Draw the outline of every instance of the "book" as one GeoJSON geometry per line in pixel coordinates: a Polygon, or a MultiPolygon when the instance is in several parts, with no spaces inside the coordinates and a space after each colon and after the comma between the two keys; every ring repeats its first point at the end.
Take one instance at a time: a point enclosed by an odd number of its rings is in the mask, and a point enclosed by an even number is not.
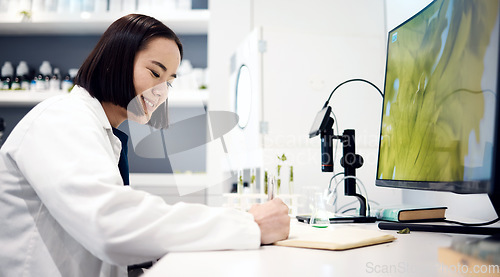
{"type": "Polygon", "coordinates": [[[420,206],[400,205],[395,206],[391,206],[379,208],[376,212],[377,219],[382,220],[400,222],[418,221],[441,220],[445,220],[445,212],[448,207],[426,207],[420,206]]]}
{"type": "Polygon", "coordinates": [[[298,225],[291,225],[290,235],[288,239],[280,241],[274,243],[274,245],[281,246],[330,250],[344,250],[394,241],[396,239],[393,235],[377,230],[372,230],[353,227],[341,227],[337,228],[330,225],[331,228],[315,228],[309,225],[303,224],[298,225]]]}

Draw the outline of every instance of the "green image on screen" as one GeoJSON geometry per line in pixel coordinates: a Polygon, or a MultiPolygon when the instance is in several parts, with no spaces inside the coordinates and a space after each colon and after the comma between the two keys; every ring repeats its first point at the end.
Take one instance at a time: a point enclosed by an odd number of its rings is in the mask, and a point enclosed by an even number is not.
{"type": "Polygon", "coordinates": [[[495,108],[498,71],[498,36],[495,30],[498,26],[498,1],[480,0],[463,0],[461,1],[437,1],[410,20],[396,28],[389,33],[384,102],[382,120],[377,178],[391,180],[450,182],[491,179],[491,171],[495,108]]]}

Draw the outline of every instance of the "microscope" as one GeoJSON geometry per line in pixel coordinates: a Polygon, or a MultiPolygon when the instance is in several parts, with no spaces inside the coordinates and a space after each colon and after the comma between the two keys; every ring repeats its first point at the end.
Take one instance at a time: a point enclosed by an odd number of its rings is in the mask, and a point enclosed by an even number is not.
{"type": "Polygon", "coordinates": [[[342,135],[334,135],[333,128],[334,120],[331,116],[332,110],[330,106],[326,105],[317,113],[309,134],[310,139],[320,134],[321,142],[321,156],[322,162],[321,166],[322,172],[333,172],[334,167],[333,152],[333,140],[337,139],[341,141],[343,145],[343,155],[340,161],[341,166],[344,168],[344,194],[347,196],[353,196],[357,198],[359,202],[359,216],[342,216],[330,218],[330,223],[358,223],[375,222],[377,217],[370,217],[367,213],[367,202],[366,198],[356,192],[356,169],[360,168],[364,162],[363,157],[355,153],[355,129],[345,129],[342,135]]]}

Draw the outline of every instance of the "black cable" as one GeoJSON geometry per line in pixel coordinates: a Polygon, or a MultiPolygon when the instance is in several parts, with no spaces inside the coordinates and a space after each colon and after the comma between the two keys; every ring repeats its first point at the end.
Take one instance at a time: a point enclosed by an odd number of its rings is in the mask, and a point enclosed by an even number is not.
{"type": "Polygon", "coordinates": [[[500,221],[500,217],[498,218],[497,218],[488,222],[480,223],[466,223],[450,220],[444,220],[444,222],[451,223],[464,226],[483,226],[493,224],[499,221],[500,221]]]}
{"type": "MultiPolygon", "coordinates": [[[[352,202],[345,204],[338,209],[337,208],[338,213],[342,213],[341,214],[348,212],[347,211],[355,210],[358,208],[350,208],[346,210],[342,211],[339,210],[342,210],[344,208],[348,207],[348,206],[359,202],[357,201],[352,201],[352,202]]],[[[370,199],[367,203],[368,208],[370,206],[369,204],[370,202],[375,204],[377,205],[381,205],[378,202],[371,200],[370,199]]]]}
{"type": "Polygon", "coordinates": [[[369,81],[364,79],[352,79],[345,81],[341,83],[336,87],[334,89],[331,93],[328,99],[325,103],[324,108],[328,106],[330,100],[334,92],[341,86],[347,83],[355,81],[360,81],[365,82],[369,84],[375,88],[379,92],[382,97],[384,96],[382,92],[376,85],[369,81]]]}
{"type": "Polygon", "coordinates": [[[358,209],[356,208],[350,208],[348,209],[347,209],[341,212],[341,214],[343,214],[350,211],[355,211],[358,209]]]}
{"type": "MultiPolygon", "coordinates": [[[[350,79],[341,83],[334,88],[334,89],[329,96],[329,97],[325,103],[323,108],[326,108],[329,104],[329,102],[335,91],[341,86],[347,83],[357,81],[365,82],[369,84],[375,88],[379,92],[382,97],[384,96],[380,89],[374,84],[368,80],[356,78],[357,79],[350,79]]],[[[331,183],[334,178],[343,173],[337,173],[330,179],[330,183],[328,189],[330,192],[331,184],[331,183]]],[[[370,207],[369,202],[371,201],[367,201],[367,204],[366,202],[368,213],[370,212],[370,207]]],[[[339,210],[351,204],[353,203],[350,203],[350,204],[342,206],[339,210]]],[[[367,192],[366,188],[364,188],[366,193],[368,193],[367,192]]]]}
{"type": "Polygon", "coordinates": [[[331,190],[331,184],[333,179],[339,175],[345,174],[343,173],[345,172],[340,172],[336,174],[330,179],[329,185],[328,188],[329,193],[331,190]]]}

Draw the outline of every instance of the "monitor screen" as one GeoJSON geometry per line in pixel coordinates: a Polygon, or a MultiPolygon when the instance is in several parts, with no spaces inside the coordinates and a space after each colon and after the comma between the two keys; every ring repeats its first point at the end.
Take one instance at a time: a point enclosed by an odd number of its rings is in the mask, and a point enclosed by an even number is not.
{"type": "Polygon", "coordinates": [[[388,39],[384,97],[376,185],[383,186],[448,191],[459,193],[491,193],[497,149],[497,99],[499,68],[499,2],[480,0],[439,0],[433,2],[413,17],[389,32],[388,39]]]}

